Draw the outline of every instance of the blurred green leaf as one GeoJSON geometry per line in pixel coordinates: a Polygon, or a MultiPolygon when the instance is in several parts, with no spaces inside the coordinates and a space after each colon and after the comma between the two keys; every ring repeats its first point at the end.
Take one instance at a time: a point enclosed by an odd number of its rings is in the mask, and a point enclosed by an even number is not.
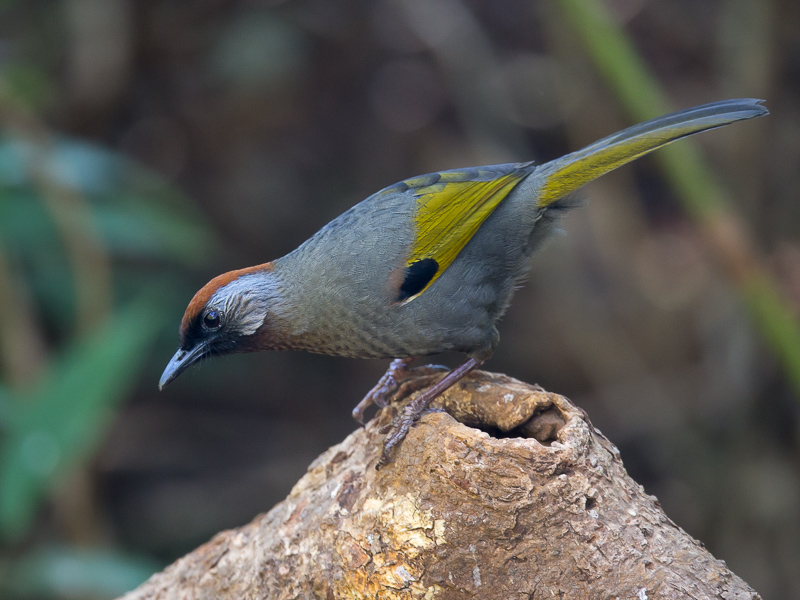
{"type": "MultiPolygon", "coordinates": [[[[41,308],[59,332],[61,323],[69,323],[76,296],[73,266],[64,249],[63,217],[52,212],[60,190],[71,190],[88,207],[90,216],[71,223],[79,234],[84,227],[88,236],[100,238],[103,248],[115,261],[116,284],[126,298],[138,293],[141,283],[132,286],[132,271],[121,268],[133,261],[167,260],[186,265],[198,264],[214,246],[211,230],[197,215],[190,203],[170,183],[118,154],[84,142],[65,137],[49,136],[42,144],[7,135],[0,138],[0,237],[15,267],[25,272],[26,284],[41,308]]],[[[50,363],[34,391],[23,395],[7,391],[0,399],[0,422],[4,426],[0,440],[0,537],[10,540],[21,538],[33,520],[40,499],[60,474],[84,460],[98,443],[116,405],[121,400],[140,367],[150,343],[163,325],[164,306],[170,297],[168,286],[160,285],[158,294],[146,295],[113,316],[104,328],[83,339],[67,338],[60,355],[50,363]]]]}
{"type": "MultiPolygon", "coordinates": [[[[23,105],[39,110],[47,107],[56,96],[52,82],[47,72],[41,66],[30,64],[6,63],[0,71],[0,92],[23,105]]],[[[0,2],[0,11],[4,8],[4,2],[0,2]]]]}
{"type": "Polygon", "coordinates": [[[24,271],[26,282],[46,320],[59,334],[68,332],[76,309],[75,276],[69,253],[65,252],[63,233],[52,210],[52,200],[42,196],[49,191],[42,188],[42,178],[58,186],[77,192],[89,210],[89,217],[71,223],[79,232],[84,228],[89,239],[98,239],[113,261],[117,289],[130,289],[125,280],[132,271],[121,269],[121,260],[128,267],[137,262],[146,266],[156,261],[165,261],[186,266],[202,265],[216,245],[211,228],[198,216],[195,208],[176,188],[153,173],[120,155],[90,144],[65,137],[53,137],[50,145],[36,144],[9,135],[0,138],[0,240],[16,266],[24,271]]]}
{"type": "Polygon", "coordinates": [[[161,567],[152,560],[108,550],[88,549],[77,549],[65,547],[50,547],[36,550],[14,560],[0,560],[0,594],[6,599],[7,595],[18,596],[47,596],[61,598],[114,598],[138,586],[161,567]]]}
{"type": "Polygon", "coordinates": [[[117,314],[102,329],[83,339],[76,340],[53,362],[38,389],[25,397],[15,398],[18,414],[0,443],[0,536],[13,539],[24,533],[33,519],[39,501],[57,473],[80,462],[96,447],[111,415],[111,409],[123,398],[145,357],[147,349],[163,324],[158,302],[154,294],[147,294],[117,314]]]}
{"type": "Polygon", "coordinates": [[[57,233],[46,205],[42,202],[37,184],[37,177],[46,176],[56,184],[78,192],[91,207],[93,216],[92,223],[112,255],[149,259],[156,258],[172,260],[193,266],[207,257],[215,243],[210,227],[199,218],[190,203],[174,187],[139,165],[107,150],[87,143],[63,137],[59,138],[48,148],[6,136],[0,140],[0,236],[19,247],[38,248],[43,244],[49,251],[58,247],[57,233]]]}
{"type": "Polygon", "coordinates": [[[0,434],[3,430],[6,426],[7,428],[12,415],[12,406],[8,394],[8,392],[4,386],[0,385],[0,434]]]}
{"type": "Polygon", "coordinates": [[[12,244],[18,247],[28,246],[37,247],[42,244],[55,246],[57,242],[54,238],[56,231],[44,206],[39,200],[36,194],[31,189],[5,188],[0,187],[0,233],[7,244],[12,244]]]}
{"type": "Polygon", "coordinates": [[[108,248],[116,255],[141,259],[156,258],[171,260],[190,266],[198,266],[208,257],[209,251],[215,244],[209,229],[187,216],[186,212],[171,206],[167,203],[141,202],[138,196],[126,192],[116,196],[114,204],[99,205],[95,208],[94,217],[99,230],[108,248]]]}

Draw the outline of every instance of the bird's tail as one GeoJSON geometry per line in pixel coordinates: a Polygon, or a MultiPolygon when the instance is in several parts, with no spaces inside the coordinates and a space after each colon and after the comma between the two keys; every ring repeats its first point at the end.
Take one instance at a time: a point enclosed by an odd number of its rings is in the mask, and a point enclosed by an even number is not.
{"type": "Polygon", "coordinates": [[[739,121],[767,115],[769,111],[761,105],[762,100],[752,99],[734,99],[702,105],[665,115],[628,128],[598,141],[580,150],[542,165],[537,171],[537,176],[543,178],[539,195],[539,207],[543,208],[592,180],[656,149],[684,137],[739,121]]]}

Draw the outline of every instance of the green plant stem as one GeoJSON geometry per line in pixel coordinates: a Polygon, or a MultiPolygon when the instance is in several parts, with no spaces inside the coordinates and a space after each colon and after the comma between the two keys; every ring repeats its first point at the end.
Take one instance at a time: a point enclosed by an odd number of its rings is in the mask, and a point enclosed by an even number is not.
{"type": "MultiPolygon", "coordinates": [[[[777,283],[767,270],[747,230],[731,209],[725,190],[706,165],[701,153],[693,143],[687,140],[676,146],[665,148],[654,157],[686,210],[704,231],[712,249],[728,275],[733,280],[762,336],[781,363],[789,379],[800,397],[800,326],[789,303],[780,295],[777,283]]],[[[643,121],[673,110],[665,93],[640,56],[629,37],[602,0],[560,0],[555,3],[583,43],[598,70],[634,121],[643,121]]]]}

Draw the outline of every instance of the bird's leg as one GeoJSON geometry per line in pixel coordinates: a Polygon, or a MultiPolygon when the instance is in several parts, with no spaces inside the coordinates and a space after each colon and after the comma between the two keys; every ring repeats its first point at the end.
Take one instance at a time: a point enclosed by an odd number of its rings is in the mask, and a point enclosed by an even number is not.
{"type": "Polygon", "coordinates": [[[408,433],[411,427],[427,409],[432,400],[456,383],[470,372],[481,365],[483,360],[471,358],[457,368],[451,371],[439,381],[406,405],[402,412],[395,417],[391,424],[382,429],[380,433],[388,433],[381,457],[376,465],[376,469],[390,462],[393,449],[401,443],[408,433]]]}
{"type": "Polygon", "coordinates": [[[394,359],[379,381],[352,411],[353,418],[364,426],[364,413],[373,403],[381,408],[388,405],[389,400],[394,396],[402,398],[426,385],[428,382],[425,377],[447,370],[446,367],[431,365],[420,366],[412,368],[408,366],[416,359],[413,357],[394,359]]]}

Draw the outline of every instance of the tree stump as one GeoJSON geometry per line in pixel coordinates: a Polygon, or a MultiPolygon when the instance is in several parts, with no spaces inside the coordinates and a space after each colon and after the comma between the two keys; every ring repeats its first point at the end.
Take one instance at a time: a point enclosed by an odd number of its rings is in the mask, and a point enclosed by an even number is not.
{"type": "Polygon", "coordinates": [[[632,599],[676,598],[755,599],[759,595],[662,513],[660,505],[626,474],[616,447],[591,426],[584,413],[565,398],[501,375],[477,371],[439,398],[443,411],[424,415],[395,454],[394,462],[376,471],[384,437],[378,431],[391,420],[394,408],[383,409],[374,420],[316,459],[285,500],[247,526],[223,532],[125,596],[124,600],[145,599],[456,599],[621,598],[632,599]]]}

